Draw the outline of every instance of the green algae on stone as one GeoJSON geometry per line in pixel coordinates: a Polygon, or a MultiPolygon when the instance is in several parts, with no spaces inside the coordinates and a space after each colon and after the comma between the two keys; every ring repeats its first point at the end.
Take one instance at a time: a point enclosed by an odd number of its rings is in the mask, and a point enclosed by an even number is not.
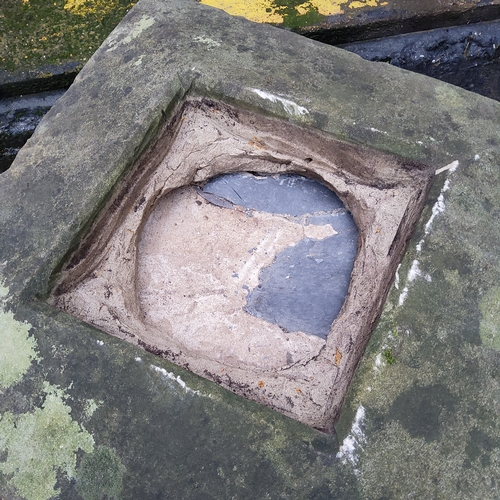
{"type": "Polygon", "coordinates": [[[0,3],[0,31],[3,35],[0,39],[0,70],[17,71],[67,63],[71,61],[86,62],[118,23],[136,2],[135,0],[91,0],[84,2],[76,0],[3,0],[0,3]]]}
{"type": "Polygon", "coordinates": [[[303,2],[303,0],[274,0],[271,5],[275,13],[283,17],[283,26],[292,29],[296,29],[318,24],[326,17],[320,13],[318,8],[313,1],[303,2]]]}
{"type": "Polygon", "coordinates": [[[85,16],[91,14],[95,14],[102,17],[110,13],[114,10],[118,8],[119,4],[117,0],[66,0],[64,7],[64,9],[68,10],[73,13],[78,15],[85,16]]]}
{"type": "Polygon", "coordinates": [[[469,429],[477,429],[478,422],[466,411],[459,411],[454,418],[444,419],[440,422],[441,439],[429,441],[423,436],[414,435],[398,420],[387,420],[372,432],[360,456],[359,478],[364,498],[435,498],[468,500],[472,498],[491,499],[497,498],[495,485],[500,478],[500,450],[496,445],[499,439],[482,432],[471,433],[469,429]],[[482,440],[472,440],[479,434],[482,440]]]}
{"type": "Polygon", "coordinates": [[[358,476],[362,499],[381,498],[450,498],[467,500],[471,498],[494,499],[495,485],[500,479],[500,456],[495,445],[500,440],[500,427],[496,421],[492,426],[487,416],[498,415],[498,400],[499,382],[488,376],[495,368],[493,357],[495,351],[464,343],[457,350],[453,344],[456,340],[449,337],[421,338],[418,332],[401,332],[398,362],[389,368],[375,363],[381,347],[387,342],[387,325],[384,319],[375,332],[357,378],[364,381],[353,388],[350,405],[362,404],[366,409],[362,447],[356,448],[354,457],[356,466],[353,471],[358,476]],[[470,436],[471,429],[478,429],[475,435],[470,436]],[[476,434],[481,435],[481,442],[474,439],[476,434]]]}
{"type": "MultiPolygon", "coordinates": [[[[360,498],[355,478],[350,467],[342,464],[337,455],[339,448],[336,435],[330,435],[315,431],[293,421],[288,422],[288,426],[276,425],[268,419],[264,420],[256,415],[252,415],[252,421],[250,439],[253,443],[250,448],[269,464],[269,468],[276,477],[276,483],[281,485],[276,489],[281,493],[280,498],[340,499],[344,500],[360,498]]],[[[251,487],[247,480],[246,487],[251,487]]]]}
{"type": "Polygon", "coordinates": [[[32,362],[38,359],[36,351],[36,341],[31,337],[29,337],[29,331],[32,325],[15,320],[14,315],[10,312],[3,311],[2,299],[8,295],[8,289],[0,285],[0,341],[1,345],[0,354],[0,391],[19,381],[27,371],[32,362]]]}
{"type": "Polygon", "coordinates": [[[0,463],[0,472],[9,478],[9,482],[25,500],[46,500],[56,495],[57,471],[62,472],[70,478],[75,476],[76,460],[76,453],[79,449],[91,453],[94,443],[92,436],[70,417],[71,409],[63,400],[63,391],[44,382],[45,400],[41,408],[37,408],[34,412],[17,415],[8,412],[2,415],[0,421],[0,449],[7,451],[6,460],[0,463]]]}
{"type": "Polygon", "coordinates": [[[123,476],[125,469],[120,459],[112,449],[104,446],[99,446],[93,453],[84,455],[78,471],[76,489],[85,500],[119,499],[122,491],[123,483],[123,476]]]}
{"type": "MultiPolygon", "coordinates": [[[[170,496],[177,498],[264,498],[349,498],[336,487],[347,477],[363,490],[362,498],[493,498],[498,487],[500,422],[498,422],[500,385],[498,351],[468,342],[463,325],[472,318],[468,330],[479,337],[480,311],[476,289],[487,290],[499,283],[498,268],[482,264],[497,260],[498,214],[499,202],[491,196],[498,191],[498,161],[485,161],[484,167],[460,172],[461,186],[453,179],[444,219],[439,219],[423,253],[420,268],[432,275],[432,284],[420,279],[413,282],[403,309],[398,306],[399,290],[392,295],[393,317],[382,318],[352,391],[356,407],[367,408],[362,428],[365,434],[356,469],[349,471],[349,460],[344,467],[335,461],[336,447],[313,440],[306,442],[292,425],[278,424],[274,432],[267,424],[273,417],[261,410],[262,423],[250,419],[260,410],[227,395],[227,408],[210,398],[182,397],[161,387],[149,369],[133,369],[135,351],[113,342],[113,357],[107,359],[109,348],[91,350],[92,330],[59,315],[42,321],[37,333],[39,339],[45,335],[72,353],[63,356],[64,377],[75,380],[75,394],[105,401],[91,421],[97,439],[113,447],[127,467],[122,499],[170,496]],[[430,426],[421,430],[409,410],[420,407],[430,393],[432,415],[428,423],[438,422],[435,439],[430,426]],[[384,348],[391,348],[398,362],[389,367],[381,356],[384,348]],[[415,394],[420,400],[403,414],[402,408],[415,394]],[[480,202],[491,199],[491,215],[486,216],[480,202]],[[447,405],[441,405],[439,394],[445,394],[447,405]],[[382,364],[375,369],[375,360],[382,358],[382,364]],[[388,338],[397,331],[397,339],[388,338]],[[475,210],[467,215],[469,205],[475,210]]],[[[421,115],[433,127],[443,127],[440,108],[432,106],[421,115]]],[[[484,140],[471,123],[465,134],[484,148],[484,140]]],[[[388,118],[397,111],[380,98],[377,103],[388,118]]],[[[481,133],[491,134],[498,128],[494,120],[489,127],[481,125],[481,133]]],[[[412,104],[398,92],[394,96],[405,106],[412,104]]],[[[446,143],[435,147],[454,154],[455,150],[446,143]]],[[[414,255],[410,252],[402,268],[410,268],[414,255]]],[[[360,81],[377,80],[368,70],[360,81]]],[[[487,107],[498,116],[498,109],[493,102],[487,107]]],[[[33,238],[23,225],[19,233],[33,238]]],[[[313,60],[317,56],[312,48],[306,55],[313,60]]],[[[451,106],[450,127],[456,113],[451,106]]],[[[341,104],[348,107],[351,96],[341,104]]],[[[58,374],[59,365],[50,360],[58,374]]],[[[368,109],[375,109],[366,98],[368,109]]],[[[395,83],[400,79],[392,72],[395,83]]],[[[336,92],[337,84],[328,91],[336,92]]]]}
{"type": "MultiPolygon", "coordinates": [[[[449,186],[443,196],[441,209],[430,229],[417,229],[416,248],[412,245],[399,271],[404,277],[418,258],[418,274],[414,276],[402,301],[402,286],[398,283],[391,291],[380,321],[370,341],[351,390],[347,407],[351,409],[361,405],[366,409],[363,446],[356,449],[357,474],[363,498],[450,498],[467,500],[471,498],[494,499],[500,479],[500,423],[493,417],[499,412],[498,335],[500,289],[497,285],[500,275],[493,248],[497,248],[498,224],[494,217],[497,212],[498,200],[485,203],[496,191],[498,171],[487,173],[478,162],[449,177],[449,186]],[[379,362],[388,346],[397,354],[397,363],[390,367],[379,362]],[[451,227],[458,236],[445,238],[451,227]],[[469,186],[482,193],[474,195],[469,186]]],[[[429,198],[429,208],[438,195],[438,183],[429,198]]],[[[454,106],[454,92],[449,92],[447,107],[454,106]]],[[[431,211],[424,209],[422,226],[431,211]]]]}
{"type": "Polygon", "coordinates": [[[480,336],[482,341],[485,346],[499,350],[500,350],[500,287],[492,287],[485,295],[480,302],[479,306],[482,314],[482,317],[480,321],[480,336]]]}

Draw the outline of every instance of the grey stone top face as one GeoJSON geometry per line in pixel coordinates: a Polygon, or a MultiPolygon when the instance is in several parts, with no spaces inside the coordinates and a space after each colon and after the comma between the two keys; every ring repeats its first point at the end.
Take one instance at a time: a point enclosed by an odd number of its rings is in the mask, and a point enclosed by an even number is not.
{"type": "MultiPolygon", "coordinates": [[[[0,364],[2,389],[0,429],[3,447],[19,450],[26,444],[14,425],[48,416],[72,429],[75,454],[79,447],[97,464],[100,453],[114,451],[126,468],[123,498],[160,496],[166,483],[178,497],[197,494],[192,483],[201,482],[224,497],[242,497],[255,486],[261,495],[306,497],[311,491],[354,498],[411,495],[415,490],[423,498],[492,497],[491,483],[484,476],[498,478],[498,337],[499,227],[499,104],[448,85],[383,65],[370,64],[355,56],[270,27],[255,25],[194,3],[141,1],[93,57],[71,88],[50,111],[8,171],[0,175],[1,337],[9,342],[12,365],[0,364]],[[361,217],[365,206],[336,185],[347,173],[357,176],[354,184],[384,196],[407,176],[427,174],[415,164],[439,168],[457,161],[459,166],[436,176],[414,236],[356,374],[336,428],[343,447],[263,406],[233,395],[181,368],[105,334],[45,302],[65,264],[106,208],[110,214],[122,188],[150,177],[140,160],[161,130],[176,131],[183,102],[199,102],[204,98],[248,117],[279,124],[282,135],[299,126],[301,139],[313,153],[336,165],[360,165],[358,169],[321,169],[319,160],[298,165],[294,172],[321,180],[336,191],[357,222],[360,241],[369,251],[368,238],[389,237],[361,217]],[[400,157],[388,172],[385,162],[345,162],[343,157],[369,159],[400,157]],[[245,472],[240,476],[228,459],[240,453],[245,472]],[[323,149],[326,143],[337,139],[344,148],[323,149]],[[207,463],[207,472],[200,472],[200,459],[207,463]],[[467,475],[469,487],[460,482],[467,475]]],[[[21,458],[9,452],[8,462],[0,462],[9,493],[23,488],[21,458]]],[[[328,334],[329,364],[352,362],[361,355],[336,342],[342,337],[328,334]]],[[[122,198],[109,222],[119,224],[143,197],[131,190],[122,198]]],[[[178,181],[178,187],[204,182],[220,173],[207,164],[178,181]]],[[[71,462],[65,456],[40,478],[61,471],[51,486],[71,475],[71,462]]],[[[272,165],[282,170],[267,173],[291,173],[279,162],[272,165]]],[[[333,395],[322,408],[332,408],[333,395]]],[[[320,426],[315,416],[306,423],[320,426]]],[[[331,430],[332,414],[324,423],[331,430]]]]}

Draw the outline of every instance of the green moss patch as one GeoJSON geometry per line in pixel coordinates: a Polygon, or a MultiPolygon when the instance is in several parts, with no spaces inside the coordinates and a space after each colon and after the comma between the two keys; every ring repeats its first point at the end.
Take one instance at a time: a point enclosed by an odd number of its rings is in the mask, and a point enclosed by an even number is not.
{"type": "Polygon", "coordinates": [[[124,468],[119,457],[109,448],[102,446],[96,449],[93,454],[87,454],[83,457],[80,469],[79,469],[76,489],[82,496],[86,500],[100,500],[104,498],[110,499],[114,498],[119,500],[122,488],[124,468]]]}

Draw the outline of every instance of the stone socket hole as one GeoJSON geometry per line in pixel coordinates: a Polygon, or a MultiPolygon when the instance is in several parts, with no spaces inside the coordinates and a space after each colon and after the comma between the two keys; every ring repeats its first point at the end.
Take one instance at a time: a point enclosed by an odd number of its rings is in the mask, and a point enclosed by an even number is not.
{"type": "MultiPolygon", "coordinates": [[[[164,128],[155,144],[142,156],[122,183],[60,275],[49,302],[109,333],[181,365],[246,397],[268,405],[311,426],[328,430],[339,410],[356,366],[382,307],[395,271],[423,206],[433,173],[433,169],[364,148],[337,141],[318,132],[205,99],[190,99],[164,128]],[[234,327],[234,314],[223,310],[217,318],[214,312],[230,290],[212,280],[209,294],[190,297],[189,280],[201,281],[194,257],[191,267],[182,263],[182,256],[194,251],[217,258],[217,248],[197,248],[198,232],[206,230],[207,224],[183,226],[182,202],[193,212],[206,204],[218,232],[226,212],[261,227],[259,235],[275,237],[277,232],[272,228],[266,234],[268,213],[255,211],[249,216],[244,207],[227,209],[206,201],[208,195],[218,196],[227,203],[227,197],[208,192],[205,188],[221,175],[243,173],[276,179],[293,174],[316,180],[336,193],[351,213],[358,227],[357,249],[347,296],[327,336],[299,331],[259,318],[258,296],[252,304],[243,304],[252,314],[245,313],[250,322],[243,336],[234,327]],[[150,253],[147,247],[164,228],[163,207],[168,213],[170,231],[155,241],[176,245],[180,259],[177,266],[186,268],[184,275],[156,273],[171,250],[150,253]],[[171,281],[177,291],[185,288],[187,299],[174,315],[162,280],[171,281]],[[191,327],[183,318],[191,318],[196,308],[205,311],[191,327]],[[156,301],[158,309],[148,309],[149,301],[156,301]],[[210,320],[220,328],[215,332],[210,329],[210,320]],[[204,196],[193,186],[203,186],[204,196]],[[174,235],[175,223],[182,224],[174,235]]],[[[247,263],[242,261],[225,279],[241,280],[240,273],[247,263]]],[[[282,217],[281,226],[299,225],[304,232],[308,226],[282,217]]],[[[250,298],[255,288],[247,285],[248,289],[238,288],[235,292],[250,298]]],[[[259,285],[259,268],[252,268],[254,285],[259,285]]],[[[226,246],[231,247],[230,237],[226,234],[226,246]]],[[[239,222],[233,223],[236,236],[239,222]]]]}

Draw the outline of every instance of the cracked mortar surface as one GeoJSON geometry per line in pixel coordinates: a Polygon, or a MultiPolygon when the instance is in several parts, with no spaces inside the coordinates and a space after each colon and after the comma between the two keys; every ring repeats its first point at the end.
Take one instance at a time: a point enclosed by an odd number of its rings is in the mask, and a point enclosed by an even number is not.
{"type": "MultiPolygon", "coordinates": [[[[109,52],[107,41],[80,74],[75,83],[47,115],[8,171],[0,176],[0,268],[5,318],[0,334],[2,342],[9,337],[30,356],[36,340],[36,350],[26,371],[19,372],[0,357],[1,388],[0,409],[2,434],[12,428],[12,418],[38,416],[46,398],[44,382],[65,391],[66,401],[48,420],[55,423],[64,411],[93,437],[94,452],[71,448],[64,459],[68,464],[75,458],[75,481],[69,479],[62,463],[54,463],[60,499],[95,499],[101,470],[110,478],[106,493],[123,499],[188,498],[267,498],[326,498],[359,499],[416,497],[453,499],[496,498],[500,479],[500,391],[500,356],[497,326],[500,230],[499,166],[500,104],[416,74],[364,61],[353,55],[269,27],[252,24],[194,3],[141,0],[110,40],[120,41],[145,15],[156,21],[134,40],[109,52]],[[73,252],[134,162],[166,119],[171,118],[188,91],[321,131],[330,136],[439,168],[458,160],[459,168],[437,175],[423,211],[393,287],[355,376],[336,427],[337,436],[328,436],[236,395],[115,337],[102,333],[41,300],[53,287],[50,277],[73,252]],[[194,37],[214,39],[221,46],[201,44],[194,37]],[[422,274],[410,273],[416,260],[422,274]],[[284,109],[290,101],[298,106],[284,109]]],[[[0,494],[7,498],[30,498],[21,484],[30,470],[22,461],[0,474],[0,494]]],[[[0,443],[2,458],[24,441],[20,435],[0,443]]],[[[34,452],[36,471],[45,470],[45,451],[34,452]]],[[[47,480],[34,492],[31,498],[48,498],[47,480]]],[[[50,453],[51,438],[41,433],[40,440],[50,453]]]]}

